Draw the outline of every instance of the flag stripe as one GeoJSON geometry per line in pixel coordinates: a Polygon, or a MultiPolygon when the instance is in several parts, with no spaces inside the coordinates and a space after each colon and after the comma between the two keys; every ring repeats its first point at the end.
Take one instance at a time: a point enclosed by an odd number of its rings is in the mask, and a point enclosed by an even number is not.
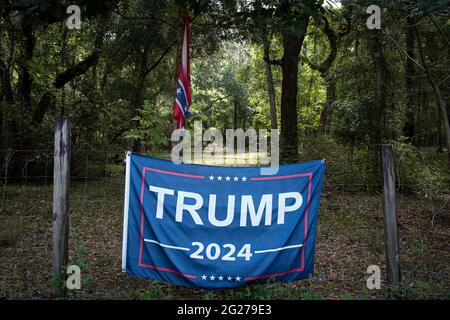
{"type": "Polygon", "coordinates": [[[179,72],[177,84],[177,91],[174,106],[173,113],[173,117],[175,121],[176,119],[178,129],[184,128],[185,123],[191,103],[190,80],[190,72],[189,49],[189,38],[190,34],[189,28],[190,20],[189,16],[186,16],[185,26],[183,35],[182,48],[182,55],[180,61],[179,72]]]}

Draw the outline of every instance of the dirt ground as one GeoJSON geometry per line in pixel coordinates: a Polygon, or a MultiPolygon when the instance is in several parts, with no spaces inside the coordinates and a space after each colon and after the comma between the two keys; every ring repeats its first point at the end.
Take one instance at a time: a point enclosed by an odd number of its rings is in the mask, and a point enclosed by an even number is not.
{"type": "MultiPolygon", "coordinates": [[[[402,282],[400,286],[387,290],[384,282],[381,290],[367,290],[366,283],[368,265],[379,265],[385,278],[385,267],[381,194],[375,192],[353,193],[323,191],[318,229],[314,279],[286,284],[262,284],[240,289],[216,292],[183,288],[154,281],[127,276],[121,272],[121,252],[123,208],[123,183],[122,176],[94,181],[77,181],[72,184],[70,250],[70,262],[80,266],[82,274],[82,290],[69,292],[67,299],[381,299],[385,298],[408,299],[450,299],[450,207],[448,203],[450,195],[444,196],[439,200],[434,199],[432,208],[429,199],[410,196],[398,196],[398,217],[400,230],[402,282]],[[432,225],[433,213],[437,213],[435,217],[432,225]]],[[[8,185],[0,219],[0,299],[51,299],[51,244],[52,232],[51,185],[8,185]]]]}

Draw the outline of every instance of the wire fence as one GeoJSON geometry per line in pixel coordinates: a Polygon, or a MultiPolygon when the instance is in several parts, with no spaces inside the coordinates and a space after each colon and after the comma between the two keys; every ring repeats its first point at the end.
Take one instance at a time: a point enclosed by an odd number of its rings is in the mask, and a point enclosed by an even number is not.
{"type": "MultiPolygon", "coordinates": [[[[71,193],[70,202],[73,207],[78,207],[84,212],[89,210],[89,204],[97,203],[113,205],[118,209],[123,203],[124,175],[124,161],[126,152],[122,150],[79,150],[72,153],[71,158],[71,193]]],[[[52,201],[53,169],[53,151],[45,150],[0,150],[2,167],[0,173],[1,213],[23,200],[29,200],[50,206],[52,201]]],[[[379,164],[374,164],[370,161],[377,161],[379,155],[375,152],[375,156],[356,159],[349,156],[338,159],[327,159],[327,166],[323,192],[325,197],[329,195],[337,196],[353,194],[379,196],[377,206],[381,205],[381,185],[379,164]]],[[[224,165],[226,160],[234,159],[234,165],[243,166],[259,164],[262,158],[265,165],[269,161],[260,154],[245,154],[220,157],[214,156],[206,156],[200,160],[193,158],[190,163],[214,165],[224,165]]],[[[432,218],[448,209],[449,199],[443,194],[429,192],[421,200],[422,205],[432,211],[432,218]],[[444,202],[436,200],[442,198],[444,202]]],[[[397,165],[397,189],[400,193],[405,190],[411,190],[412,185],[407,182],[403,182],[401,178],[400,165],[397,165]]],[[[326,212],[330,208],[337,209],[343,205],[339,203],[330,203],[326,201],[322,204],[322,211],[326,212]]],[[[170,160],[170,155],[159,156],[170,160]]],[[[359,204],[349,204],[359,209],[359,204]]]]}
{"type": "MultiPolygon", "coordinates": [[[[384,270],[383,212],[378,163],[374,165],[378,155],[376,151],[371,155],[369,151],[362,156],[356,156],[350,152],[346,155],[328,159],[319,217],[315,279],[319,293],[329,295],[323,284],[331,283],[337,292],[359,292],[365,283],[366,272],[368,265],[378,265],[384,270]]],[[[114,298],[114,292],[103,289],[101,283],[106,281],[117,287],[129,288],[130,284],[139,287],[133,280],[126,280],[119,275],[107,276],[111,269],[120,270],[120,260],[125,166],[124,161],[126,152],[122,150],[75,150],[71,156],[70,214],[71,233],[70,238],[72,261],[86,260],[88,272],[93,279],[90,295],[99,298],[114,298]]],[[[21,270],[28,267],[46,270],[51,259],[51,241],[53,162],[53,150],[1,150],[0,190],[1,194],[0,221],[0,266],[3,270],[0,276],[0,295],[9,296],[14,290],[9,283],[15,279],[39,287],[49,279],[34,277],[21,270]]],[[[397,205],[401,242],[401,261],[404,278],[437,283],[440,289],[430,293],[441,297],[450,284],[449,256],[442,244],[448,248],[450,217],[449,194],[445,192],[423,193],[411,193],[411,182],[403,179],[402,163],[397,163],[398,191],[397,205]]],[[[236,165],[250,165],[240,156],[236,156],[236,165]]],[[[207,157],[201,161],[205,164],[217,164],[207,157]]]]}
{"type": "MultiPolygon", "coordinates": [[[[84,210],[90,202],[111,203],[122,206],[123,202],[125,150],[120,150],[77,150],[71,154],[71,203],[81,205],[84,210]]],[[[1,163],[0,180],[1,203],[0,212],[4,211],[11,203],[32,197],[33,201],[52,202],[53,168],[53,151],[45,150],[0,150],[1,163]]],[[[326,159],[327,166],[323,192],[326,196],[331,193],[333,196],[353,194],[379,195],[381,191],[380,166],[378,162],[378,150],[373,156],[368,153],[364,158],[354,158],[350,155],[336,159],[326,159]]],[[[190,163],[213,165],[224,165],[224,158],[234,160],[234,165],[241,166],[260,164],[262,158],[265,165],[269,161],[260,154],[247,154],[222,157],[212,156],[204,157],[200,160],[193,158],[190,163]]],[[[429,206],[430,210],[436,215],[448,209],[448,201],[447,194],[438,190],[429,190],[428,194],[423,194],[422,202],[424,206],[429,206]],[[441,198],[445,200],[437,204],[433,202],[441,198]]],[[[408,181],[403,181],[400,163],[396,165],[397,190],[400,194],[404,193],[408,195],[409,191],[424,189],[423,186],[413,185],[408,181]]],[[[170,160],[170,155],[159,156],[170,160]]],[[[329,206],[336,207],[337,203],[330,203],[329,206]]]]}
{"type": "MultiPolygon", "coordinates": [[[[71,204],[82,204],[83,209],[91,202],[113,203],[119,205],[123,203],[121,192],[124,187],[124,161],[126,152],[122,150],[108,151],[99,151],[82,150],[71,153],[71,188],[76,191],[71,193],[71,204]],[[111,197],[112,188],[115,196],[111,197]]],[[[32,191],[34,201],[52,201],[53,169],[53,151],[45,150],[0,150],[1,161],[2,165],[0,173],[0,186],[1,198],[0,213],[4,210],[7,203],[27,198],[32,191]],[[23,192],[14,192],[23,188],[23,192]]],[[[380,191],[382,186],[379,181],[370,181],[362,176],[355,175],[355,167],[359,167],[359,170],[370,170],[365,161],[363,168],[353,161],[349,160],[344,163],[332,160],[327,160],[327,168],[324,188],[325,192],[339,193],[380,191]]],[[[262,155],[254,154],[218,157],[213,155],[204,157],[200,160],[193,158],[190,163],[213,165],[224,165],[233,161],[235,166],[244,166],[261,164],[262,155]]],[[[163,158],[170,159],[170,155],[164,155],[163,158]]],[[[267,164],[267,159],[262,163],[267,164]]]]}

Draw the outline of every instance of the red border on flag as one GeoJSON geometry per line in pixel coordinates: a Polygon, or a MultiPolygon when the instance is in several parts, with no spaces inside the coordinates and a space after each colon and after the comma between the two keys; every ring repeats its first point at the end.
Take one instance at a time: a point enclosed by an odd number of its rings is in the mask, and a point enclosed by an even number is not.
{"type": "MultiPolygon", "coordinates": [[[[304,239],[301,256],[301,266],[298,268],[283,272],[254,277],[248,277],[243,279],[247,281],[252,281],[256,280],[282,276],[292,273],[300,272],[304,272],[304,265],[305,247],[307,239],[308,229],[308,215],[311,196],[313,176],[312,172],[308,173],[290,175],[284,176],[250,178],[249,181],[268,181],[290,179],[301,177],[309,177],[308,190],[308,196],[304,220],[304,239]]],[[[144,213],[143,200],[145,188],[145,172],[150,171],[170,175],[201,180],[205,179],[205,176],[196,175],[167,171],[148,167],[144,167],[142,171],[142,180],[140,200],[141,213],[140,236],[140,246],[138,263],[138,267],[150,268],[155,270],[173,273],[188,278],[194,279],[198,277],[194,275],[185,274],[173,269],[159,267],[142,263],[143,240],[144,224],[144,213]]]]}
{"type": "Polygon", "coordinates": [[[308,229],[308,214],[311,197],[312,182],[313,178],[313,174],[311,171],[310,173],[290,175],[286,176],[265,177],[257,178],[250,178],[249,181],[267,181],[289,179],[301,177],[309,177],[308,190],[308,196],[307,203],[305,211],[304,224],[304,240],[302,248],[301,259],[301,264],[300,268],[293,269],[288,271],[274,274],[270,274],[261,276],[243,278],[247,281],[251,281],[270,278],[275,277],[284,276],[291,273],[300,272],[304,272],[304,263],[305,247],[307,239],[308,229]]]}
{"type": "Polygon", "coordinates": [[[141,267],[153,269],[160,271],[168,272],[176,274],[186,278],[194,279],[198,277],[194,275],[184,274],[176,270],[171,269],[167,268],[163,268],[147,264],[142,263],[143,240],[144,224],[144,213],[143,200],[145,188],[145,172],[150,171],[170,175],[178,176],[187,178],[196,179],[205,179],[205,177],[197,175],[185,174],[176,172],[166,171],[154,168],[144,167],[142,171],[142,182],[140,200],[141,213],[140,236],[140,246],[138,263],[138,267],[141,267]]]}

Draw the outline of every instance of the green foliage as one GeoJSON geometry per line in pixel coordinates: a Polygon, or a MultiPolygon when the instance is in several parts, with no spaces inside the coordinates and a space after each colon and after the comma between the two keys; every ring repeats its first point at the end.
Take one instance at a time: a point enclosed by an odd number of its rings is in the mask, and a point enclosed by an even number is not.
{"type": "MultiPolygon", "coordinates": [[[[270,128],[270,112],[262,45],[264,41],[271,41],[270,58],[275,60],[283,58],[283,34],[306,35],[301,55],[316,63],[323,61],[330,52],[330,46],[320,24],[311,18],[307,29],[304,17],[327,16],[332,29],[340,33],[346,19],[352,20],[350,32],[339,40],[336,60],[325,79],[305,63],[300,62],[297,130],[302,134],[310,136],[316,133],[325,102],[325,80],[336,82],[337,87],[335,100],[329,113],[325,131],[339,143],[356,147],[371,144],[380,132],[383,141],[400,141],[406,117],[404,55],[398,48],[404,48],[404,19],[410,15],[418,19],[418,31],[425,40],[425,54],[435,79],[443,79],[441,84],[444,99],[448,100],[448,84],[445,71],[449,61],[446,51],[447,44],[441,33],[447,35],[445,18],[439,16],[445,9],[445,1],[375,1],[379,5],[386,8],[383,18],[383,55],[388,63],[386,90],[387,101],[383,125],[373,120],[382,112],[374,107],[377,92],[373,61],[368,47],[365,9],[367,1],[343,1],[341,8],[323,7],[323,1],[314,0],[301,2],[264,0],[247,5],[243,1],[152,0],[114,1],[113,5],[100,1],[79,1],[83,14],[82,30],[66,30],[64,25],[66,1],[56,4],[48,0],[24,0],[0,18],[0,61],[10,72],[13,102],[0,99],[3,128],[3,145],[7,146],[14,142],[16,148],[25,148],[30,145],[44,149],[52,148],[53,117],[62,110],[73,119],[72,140],[74,149],[117,149],[129,147],[130,140],[142,139],[145,151],[153,153],[166,152],[170,149],[169,139],[172,128],[170,113],[173,105],[175,71],[178,63],[177,50],[178,28],[177,23],[181,8],[188,4],[193,13],[191,51],[192,55],[193,107],[194,119],[204,121],[204,127],[232,128],[235,123],[239,127],[270,128]],[[30,111],[24,110],[21,81],[23,67],[28,68],[32,77],[32,114],[47,92],[49,109],[41,124],[29,125],[30,111]],[[90,55],[99,42],[100,55],[96,64],[60,89],[54,87],[55,78],[90,55]],[[31,59],[26,59],[24,35],[28,25],[35,40],[31,59]],[[134,129],[132,119],[139,123],[134,129]],[[396,39],[398,46],[391,40],[396,39]]],[[[436,116],[435,102],[426,78],[418,66],[415,79],[417,112],[415,146],[429,146],[435,143],[441,126],[436,116]]],[[[272,65],[277,107],[281,104],[282,69],[272,65]]]]}
{"type": "Polygon", "coordinates": [[[11,247],[15,246],[20,239],[24,229],[21,219],[12,217],[2,222],[2,227],[0,230],[0,248],[5,247],[11,247]]]}
{"type": "Polygon", "coordinates": [[[76,249],[76,257],[74,263],[76,265],[82,269],[83,269],[87,266],[87,262],[85,257],[86,255],[86,246],[84,245],[78,245],[76,249]]]}
{"type": "MultiPolygon", "coordinates": [[[[255,107],[249,97],[252,88],[245,84],[249,84],[247,75],[245,71],[249,71],[248,65],[250,61],[249,52],[242,43],[236,44],[224,43],[223,47],[218,50],[215,54],[205,59],[193,62],[192,72],[193,76],[193,91],[196,92],[191,109],[195,116],[193,120],[201,120],[204,127],[214,127],[222,129],[228,129],[233,128],[235,119],[239,128],[249,127],[252,123],[255,107]],[[194,75],[204,74],[208,76],[200,77],[194,75]]],[[[188,129],[192,125],[192,121],[188,121],[188,129]]]]}
{"type": "Polygon", "coordinates": [[[387,297],[388,299],[405,300],[420,300],[427,299],[430,295],[432,291],[432,287],[430,283],[426,281],[419,281],[417,284],[411,283],[408,284],[403,282],[398,285],[389,288],[387,297]]]}
{"type": "Polygon", "coordinates": [[[231,300],[320,300],[325,299],[320,295],[313,292],[312,285],[313,280],[307,281],[303,281],[301,287],[297,287],[297,285],[286,283],[276,283],[274,279],[270,279],[266,284],[258,284],[236,289],[224,291],[221,295],[224,299],[231,300]]]}
{"type": "Polygon", "coordinates": [[[363,286],[361,292],[357,293],[354,293],[348,292],[341,295],[340,294],[340,299],[343,300],[367,300],[369,299],[369,295],[368,291],[367,286],[363,286]]]}
{"type": "Polygon", "coordinates": [[[203,300],[216,300],[216,295],[213,291],[209,291],[205,293],[203,297],[203,300]]]}
{"type": "Polygon", "coordinates": [[[293,297],[294,299],[305,300],[323,300],[325,299],[322,295],[314,293],[312,291],[310,287],[302,287],[298,289],[297,289],[293,297]]]}
{"type": "Polygon", "coordinates": [[[39,214],[43,217],[48,219],[52,219],[53,217],[53,207],[49,206],[50,207],[43,207],[39,208],[39,214]]]}
{"type": "Polygon", "coordinates": [[[397,172],[397,182],[401,187],[402,191],[407,192],[412,192],[423,197],[433,199],[436,195],[449,192],[450,181],[449,179],[450,171],[448,167],[442,166],[442,162],[431,159],[428,159],[428,155],[423,153],[409,143],[399,142],[394,142],[395,148],[397,172]]]}
{"type": "Polygon", "coordinates": [[[122,164],[107,164],[106,167],[106,171],[108,176],[113,177],[123,177],[125,173],[125,166],[122,164]]]}
{"type": "Polygon", "coordinates": [[[143,292],[139,291],[135,293],[136,299],[141,300],[161,300],[165,299],[170,300],[172,299],[172,288],[170,285],[163,283],[155,281],[151,281],[151,284],[149,284],[149,288],[148,290],[143,292]]]}
{"type": "Polygon", "coordinates": [[[367,190],[367,188],[373,188],[378,189],[379,185],[379,172],[374,169],[374,165],[370,160],[369,153],[367,149],[348,147],[338,143],[332,138],[326,135],[312,137],[308,136],[300,138],[300,160],[305,161],[313,159],[325,159],[327,163],[326,183],[333,188],[339,188],[344,187],[350,191],[358,191],[367,190]]]}
{"type": "MultiPolygon", "coordinates": [[[[425,244],[418,240],[414,240],[416,241],[412,241],[409,247],[410,250],[413,255],[419,258],[419,260],[420,260],[425,257],[426,257],[428,249],[427,248],[426,244],[425,244]]],[[[422,261],[417,262],[420,263],[422,267],[424,266],[422,261]]]]}
{"type": "MultiPolygon", "coordinates": [[[[421,65],[415,65],[413,96],[411,105],[405,89],[407,56],[404,51],[407,18],[414,18],[417,33],[423,40],[424,54],[432,75],[439,85],[446,105],[450,102],[448,74],[450,59],[448,47],[448,0],[393,1],[381,0],[372,2],[364,0],[342,1],[342,9],[323,8],[324,1],[238,0],[147,0],[117,1],[81,0],[76,3],[82,10],[82,30],[69,30],[65,27],[66,9],[71,1],[19,0],[8,6],[0,5],[0,93],[1,149],[36,149],[51,150],[46,157],[26,152],[9,167],[9,176],[50,176],[51,170],[54,117],[62,113],[72,118],[72,175],[78,177],[120,177],[124,174],[123,153],[135,139],[140,141],[144,152],[163,157],[168,155],[173,125],[171,115],[175,90],[180,17],[186,4],[193,10],[191,47],[194,118],[187,121],[187,129],[191,128],[194,119],[203,121],[204,128],[228,129],[232,127],[266,129],[271,125],[263,49],[263,41],[270,41],[270,59],[277,60],[284,58],[283,41],[289,36],[297,37],[306,36],[301,55],[316,63],[323,61],[331,49],[323,28],[314,18],[325,15],[336,32],[344,16],[351,18],[351,31],[337,42],[337,57],[325,78],[302,60],[299,65],[297,102],[298,116],[296,129],[300,139],[300,157],[302,161],[325,158],[327,162],[326,188],[354,192],[380,189],[378,154],[379,143],[391,142],[395,145],[396,175],[399,191],[426,200],[434,214],[433,203],[445,199],[450,191],[450,171],[446,154],[436,152],[443,142],[443,116],[436,108],[435,95],[421,65]],[[379,33],[380,49],[377,53],[369,45],[365,9],[369,3],[384,7],[382,29],[379,33]],[[98,55],[93,65],[60,88],[55,88],[55,81],[94,54],[98,55]],[[326,101],[326,86],[328,82],[336,83],[336,94],[323,132],[317,132],[326,101]],[[377,85],[375,54],[382,55],[386,63],[386,77],[381,90],[377,85]],[[404,138],[404,127],[413,108],[415,131],[414,137],[404,138]],[[377,96],[381,93],[387,97],[382,111],[376,107],[377,96]],[[42,121],[33,122],[33,116],[42,106],[46,107],[42,121]],[[80,154],[80,150],[101,150],[101,156],[80,154]],[[28,72],[30,96],[25,94],[28,72]],[[30,97],[31,106],[24,103],[30,97]]],[[[269,283],[220,293],[207,291],[202,298],[261,299],[321,299],[309,284],[287,285],[269,283]]],[[[12,247],[19,243],[24,226],[9,216],[18,213],[17,208],[11,206],[4,212],[8,217],[0,233],[0,247],[12,247]]],[[[430,296],[435,288],[425,278],[390,289],[392,298],[421,298],[430,296]]],[[[382,254],[380,233],[356,230],[351,234],[356,241],[364,242],[373,254],[382,254]]],[[[153,281],[148,290],[135,293],[138,299],[159,299],[172,297],[172,288],[153,281]]],[[[414,255],[420,257],[410,268],[426,267],[429,248],[421,242],[413,242],[408,249],[414,255]]],[[[273,65],[276,104],[280,115],[283,73],[279,66],[273,65]]],[[[27,184],[27,191],[17,187],[8,192],[19,202],[37,189],[27,184]]],[[[86,247],[80,245],[75,253],[75,264],[87,268],[86,247]]],[[[46,202],[40,209],[32,208],[38,217],[49,220],[53,212],[46,202]]],[[[364,294],[345,293],[340,298],[357,300],[364,294]]],[[[339,219],[339,225],[348,226],[353,218],[347,216],[339,219]]],[[[420,64],[417,41],[413,46],[412,54],[420,64]]],[[[86,211],[94,217],[98,209],[91,205],[86,211]]],[[[18,281],[21,291],[27,285],[18,281]]],[[[87,184],[75,186],[82,191],[87,184]]],[[[89,276],[82,280],[90,283],[89,276]]]]}
{"type": "Polygon", "coordinates": [[[335,107],[330,115],[329,129],[337,139],[343,143],[350,144],[355,144],[358,142],[362,143],[369,140],[369,138],[374,132],[373,127],[374,125],[369,114],[370,110],[368,107],[374,103],[370,97],[361,97],[357,98],[353,97],[345,101],[342,101],[338,104],[335,107]]]}
{"type": "Polygon", "coordinates": [[[137,129],[132,129],[124,134],[124,138],[130,140],[137,139],[141,141],[148,151],[163,150],[170,140],[168,133],[170,130],[167,119],[161,117],[161,113],[147,101],[145,101],[143,109],[140,116],[136,116],[133,120],[138,121],[139,125],[137,129]]]}

